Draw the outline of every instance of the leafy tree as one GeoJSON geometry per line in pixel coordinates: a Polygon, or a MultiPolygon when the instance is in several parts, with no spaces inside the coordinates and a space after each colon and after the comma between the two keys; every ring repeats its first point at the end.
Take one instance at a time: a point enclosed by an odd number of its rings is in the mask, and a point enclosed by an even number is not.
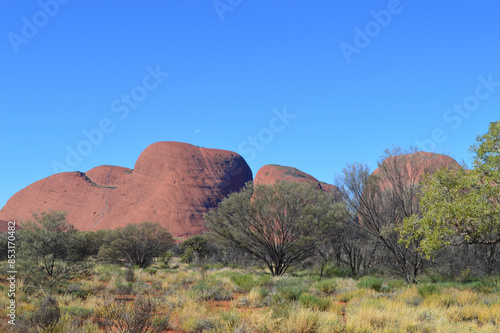
{"type": "Polygon", "coordinates": [[[444,246],[449,245],[472,244],[479,244],[492,245],[500,242],[500,120],[490,124],[488,133],[477,138],[476,143],[470,150],[474,155],[474,170],[442,170],[426,177],[423,184],[423,191],[420,206],[422,216],[416,215],[406,218],[400,230],[406,244],[416,239],[421,239],[419,249],[423,253],[428,257],[444,246]]]}
{"type": "Polygon", "coordinates": [[[273,275],[282,275],[293,264],[301,261],[313,255],[317,244],[328,235],[327,230],[334,227],[345,216],[342,204],[335,202],[333,196],[328,195],[309,184],[279,182],[273,185],[255,185],[250,182],[239,193],[233,193],[220,203],[218,208],[210,211],[205,217],[205,225],[216,242],[228,248],[239,248],[261,260],[267,265],[273,275]]]}
{"type": "Polygon", "coordinates": [[[143,222],[139,224],[130,224],[122,228],[115,229],[107,236],[105,245],[101,246],[99,253],[100,257],[111,262],[123,265],[136,265],[142,268],[146,268],[152,263],[155,258],[160,256],[173,246],[175,241],[172,236],[167,230],[156,223],[148,222],[143,222]]]}

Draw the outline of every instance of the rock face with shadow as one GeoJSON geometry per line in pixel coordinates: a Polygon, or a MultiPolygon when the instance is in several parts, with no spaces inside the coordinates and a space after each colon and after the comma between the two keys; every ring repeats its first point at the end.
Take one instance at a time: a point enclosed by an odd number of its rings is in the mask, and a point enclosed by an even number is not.
{"type": "Polygon", "coordinates": [[[7,203],[0,211],[0,220],[13,220],[17,221],[32,220],[32,212],[52,210],[62,210],[67,212],[67,221],[80,230],[114,229],[132,223],[147,221],[155,222],[166,228],[176,237],[188,237],[203,232],[203,215],[211,208],[216,207],[221,200],[231,192],[239,191],[247,181],[252,180],[252,172],[244,159],[239,155],[230,151],[197,147],[189,144],[176,142],[158,142],[147,147],[140,155],[135,164],[134,169],[105,165],[96,167],[85,173],[79,172],[67,172],[55,174],[29,185],[11,197],[7,203]]]}

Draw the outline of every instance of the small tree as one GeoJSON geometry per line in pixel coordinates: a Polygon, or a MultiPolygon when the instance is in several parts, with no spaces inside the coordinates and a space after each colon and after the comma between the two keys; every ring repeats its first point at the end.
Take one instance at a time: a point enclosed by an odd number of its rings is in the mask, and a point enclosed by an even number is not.
{"type": "Polygon", "coordinates": [[[58,283],[72,278],[78,275],[87,273],[89,267],[87,263],[81,262],[75,262],[72,250],[72,246],[75,242],[77,232],[75,228],[66,222],[66,212],[60,211],[48,211],[50,212],[33,213],[34,221],[27,221],[22,224],[23,228],[19,232],[20,249],[22,261],[20,262],[23,267],[23,274],[28,284],[36,286],[50,287],[58,283]]]}
{"type": "Polygon", "coordinates": [[[445,161],[441,163],[428,161],[428,153],[422,153],[412,149],[406,153],[397,147],[392,150],[386,150],[378,169],[371,174],[366,166],[358,163],[352,164],[343,170],[343,174],[339,179],[340,189],[344,199],[347,203],[351,213],[353,225],[363,230],[380,242],[390,259],[388,268],[393,269],[397,272],[409,283],[415,283],[418,273],[422,270],[426,259],[415,250],[420,239],[416,238],[406,246],[399,243],[400,235],[396,227],[400,226],[405,218],[420,214],[418,202],[421,191],[420,182],[423,174],[432,173],[441,167],[452,167],[445,161]]]}
{"type": "Polygon", "coordinates": [[[136,265],[142,268],[148,267],[153,261],[157,257],[164,253],[173,246],[174,240],[172,236],[167,230],[156,223],[148,222],[144,222],[139,224],[130,224],[122,228],[116,229],[107,236],[107,244],[101,246],[99,253],[100,257],[111,262],[123,265],[136,265]]]}
{"type": "Polygon", "coordinates": [[[208,255],[208,246],[207,241],[205,237],[201,235],[196,235],[186,240],[180,244],[179,249],[183,253],[181,257],[181,262],[191,263],[195,258],[202,259],[208,255]]]}
{"type": "Polygon", "coordinates": [[[234,247],[239,248],[265,262],[272,274],[278,276],[284,274],[291,265],[311,256],[315,253],[316,244],[328,236],[327,230],[335,226],[344,215],[341,204],[335,202],[333,196],[328,195],[309,184],[297,183],[279,182],[273,185],[254,185],[250,181],[240,192],[232,194],[221,202],[218,208],[211,211],[205,216],[205,225],[217,243],[227,247],[234,247]]]}

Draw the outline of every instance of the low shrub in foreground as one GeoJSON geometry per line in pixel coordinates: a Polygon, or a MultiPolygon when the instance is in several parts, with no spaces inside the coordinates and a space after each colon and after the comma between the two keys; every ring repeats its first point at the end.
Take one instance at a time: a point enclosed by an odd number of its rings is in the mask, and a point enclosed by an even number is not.
{"type": "Polygon", "coordinates": [[[224,283],[220,281],[211,279],[206,279],[208,280],[196,282],[190,289],[192,296],[199,300],[206,301],[225,301],[232,300],[233,298],[232,292],[228,290],[224,283]]]}
{"type": "Polygon", "coordinates": [[[383,280],[384,279],[371,276],[368,275],[363,277],[358,280],[358,286],[359,288],[372,289],[376,291],[380,291],[382,287],[383,281],[383,280]]]}
{"type": "Polygon", "coordinates": [[[328,280],[321,280],[316,283],[316,288],[323,293],[327,295],[330,295],[334,293],[337,288],[337,283],[335,280],[331,279],[326,279],[328,280]]]}
{"type": "Polygon", "coordinates": [[[299,303],[306,307],[316,309],[321,311],[325,311],[329,306],[330,304],[330,300],[318,297],[313,295],[307,294],[301,294],[299,298],[299,303]]]}

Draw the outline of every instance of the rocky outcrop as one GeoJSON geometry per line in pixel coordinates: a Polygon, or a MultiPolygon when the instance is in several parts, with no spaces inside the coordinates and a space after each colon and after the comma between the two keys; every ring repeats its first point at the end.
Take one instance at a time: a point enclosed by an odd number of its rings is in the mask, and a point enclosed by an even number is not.
{"type": "MultiPolygon", "coordinates": [[[[440,168],[460,169],[461,167],[454,159],[446,155],[427,152],[414,152],[416,153],[398,155],[389,157],[382,162],[382,165],[386,165],[389,170],[399,168],[405,168],[408,170],[405,174],[409,178],[414,178],[417,182],[421,180],[424,174],[429,173],[431,174],[440,168]]],[[[379,174],[381,168],[377,168],[372,174],[379,174]]]]}
{"type": "Polygon", "coordinates": [[[200,148],[185,143],[173,142],[158,142],[147,147],[140,155],[133,170],[121,167],[104,165],[94,168],[87,172],[69,172],[56,174],[34,183],[15,194],[0,211],[0,219],[21,221],[32,218],[32,212],[45,211],[50,209],[68,211],[67,220],[81,230],[113,229],[132,223],[147,221],[156,222],[166,228],[176,237],[187,237],[202,232],[203,215],[211,208],[216,207],[221,200],[230,193],[239,190],[246,181],[252,180],[252,172],[243,158],[236,153],[224,150],[200,148]]]}
{"type": "Polygon", "coordinates": [[[338,191],[337,187],[333,185],[318,181],[317,179],[310,175],[298,169],[291,167],[272,164],[270,165],[266,165],[260,168],[257,173],[254,180],[254,184],[262,184],[266,185],[273,184],[279,181],[298,182],[303,182],[307,183],[312,184],[318,188],[330,193],[337,193],[338,191]]]}

